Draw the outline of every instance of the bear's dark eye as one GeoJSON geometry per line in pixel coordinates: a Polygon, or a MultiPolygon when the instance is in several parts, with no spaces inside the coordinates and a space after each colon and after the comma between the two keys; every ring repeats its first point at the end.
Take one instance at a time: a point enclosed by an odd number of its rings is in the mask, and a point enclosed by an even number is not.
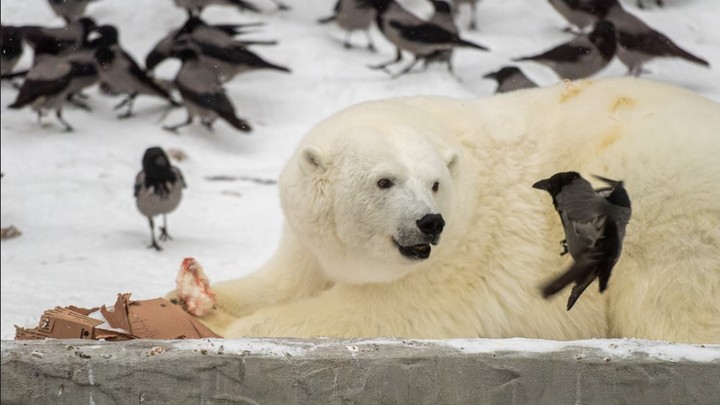
{"type": "Polygon", "coordinates": [[[386,178],[381,178],[383,179],[378,180],[377,185],[380,189],[387,189],[393,186],[393,182],[390,180],[386,178]]]}
{"type": "Polygon", "coordinates": [[[439,182],[434,182],[432,187],[432,191],[435,192],[437,192],[439,189],[439,182]]]}

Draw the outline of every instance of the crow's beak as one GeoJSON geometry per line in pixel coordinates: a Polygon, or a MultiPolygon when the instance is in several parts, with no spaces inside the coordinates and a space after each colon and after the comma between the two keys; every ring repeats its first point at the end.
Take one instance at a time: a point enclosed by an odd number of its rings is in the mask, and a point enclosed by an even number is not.
{"type": "Polygon", "coordinates": [[[496,79],[497,77],[497,72],[492,72],[484,75],[483,78],[490,79],[496,79]]]}
{"type": "Polygon", "coordinates": [[[547,190],[551,189],[550,188],[550,183],[548,179],[543,179],[533,184],[532,187],[536,189],[547,190]]]}

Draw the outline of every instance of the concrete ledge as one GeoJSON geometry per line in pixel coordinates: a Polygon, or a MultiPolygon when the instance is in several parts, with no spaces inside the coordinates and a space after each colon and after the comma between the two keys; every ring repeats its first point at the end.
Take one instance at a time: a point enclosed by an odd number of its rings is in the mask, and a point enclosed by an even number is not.
{"type": "Polygon", "coordinates": [[[134,341],[115,343],[82,340],[2,341],[1,387],[3,404],[389,404],[481,404],[486,403],[593,404],[629,403],[636,404],[720,404],[720,345],[685,345],[635,340],[595,340],[562,342],[522,339],[462,339],[427,341],[381,339],[370,340],[214,339],[191,341],[134,341]]]}

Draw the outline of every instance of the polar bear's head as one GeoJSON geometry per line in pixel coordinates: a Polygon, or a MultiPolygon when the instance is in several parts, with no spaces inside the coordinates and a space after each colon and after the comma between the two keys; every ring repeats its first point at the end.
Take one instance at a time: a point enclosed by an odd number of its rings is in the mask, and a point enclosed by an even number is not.
{"type": "Polygon", "coordinates": [[[372,108],[373,104],[355,108],[335,116],[315,128],[300,145],[293,159],[283,173],[280,186],[282,203],[289,226],[302,244],[313,252],[324,272],[334,281],[348,283],[385,282],[395,280],[433,260],[437,250],[442,249],[444,231],[453,219],[454,177],[457,173],[460,158],[458,152],[437,135],[437,123],[421,117],[409,118],[399,113],[402,108],[372,108]]]}

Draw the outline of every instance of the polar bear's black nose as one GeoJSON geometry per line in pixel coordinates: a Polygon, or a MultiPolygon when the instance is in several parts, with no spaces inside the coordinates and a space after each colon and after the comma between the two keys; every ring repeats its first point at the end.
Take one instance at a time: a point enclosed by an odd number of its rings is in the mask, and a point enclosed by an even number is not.
{"type": "Polygon", "coordinates": [[[445,222],[440,214],[427,214],[417,221],[417,225],[422,232],[431,236],[435,237],[439,235],[442,231],[444,227],[445,222]]]}

